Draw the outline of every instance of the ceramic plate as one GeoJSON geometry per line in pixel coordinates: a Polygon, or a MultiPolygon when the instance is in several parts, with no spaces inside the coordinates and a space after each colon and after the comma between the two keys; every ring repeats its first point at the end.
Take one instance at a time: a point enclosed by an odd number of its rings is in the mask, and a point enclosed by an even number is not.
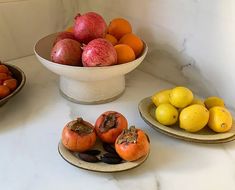
{"type": "MultiPolygon", "coordinates": [[[[136,161],[132,162],[128,162],[126,161],[122,163],[118,164],[108,164],[100,162],[96,163],[90,163],[82,160],[74,155],[75,154],[64,147],[61,141],[60,140],[58,147],[59,154],[61,155],[63,159],[72,165],[77,167],[80,168],[92,171],[101,172],[108,172],[106,173],[114,172],[118,172],[128,170],[136,167],[140,165],[147,159],[149,154],[144,157],[143,157],[136,161]]],[[[102,151],[103,148],[101,148],[102,146],[100,142],[99,141],[94,149],[97,149],[102,151]]]]}
{"type": "Polygon", "coordinates": [[[193,142],[210,143],[222,143],[231,141],[235,140],[235,123],[233,119],[233,124],[232,128],[229,132],[223,133],[216,133],[207,127],[203,129],[196,133],[191,133],[187,132],[179,127],[178,124],[177,124],[173,126],[165,126],[156,121],[154,114],[156,107],[152,102],[150,97],[147,97],[140,102],[138,108],[141,116],[146,123],[154,129],[159,131],[169,136],[184,140],[193,142]]]}

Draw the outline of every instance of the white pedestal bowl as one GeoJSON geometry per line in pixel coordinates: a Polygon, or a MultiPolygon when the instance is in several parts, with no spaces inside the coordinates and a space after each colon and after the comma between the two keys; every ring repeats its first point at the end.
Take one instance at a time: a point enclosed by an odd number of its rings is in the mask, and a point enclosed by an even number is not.
{"type": "Polygon", "coordinates": [[[109,66],[103,67],[85,67],[71,66],[59,64],[50,61],[50,54],[54,40],[57,34],[57,33],[46,36],[39,40],[34,47],[34,51],[38,59],[46,68],[60,76],[60,91],[63,96],[69,100],[77,103],[86,104],[96,104],[109,102],[119,97],[124,92],[125,88],[125,75],[136,68],[144,59],[147,53],[148,47],[144,42],[144,49],[140,57],[139,57],[134,61],[118,65],[109,66]]]}

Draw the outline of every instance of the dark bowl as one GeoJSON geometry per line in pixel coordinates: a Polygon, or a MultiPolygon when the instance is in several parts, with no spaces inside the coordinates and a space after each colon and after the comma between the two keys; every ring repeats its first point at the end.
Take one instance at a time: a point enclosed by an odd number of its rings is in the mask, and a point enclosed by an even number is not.
{"type": "Polygon", "coordinates": [[[5,64],[2,65],[6,65],[8,68],[12,73],[14,78],[17,80],[18,84],[17,88],[7,96],[2,99],[0,99],[0,106],[2,106],[4,104],[10,99],[14,96],[22,89],[25,84],[26,80],[26,77],[24,73],[21,69],[16,66],[3,63],[5,64]]]}

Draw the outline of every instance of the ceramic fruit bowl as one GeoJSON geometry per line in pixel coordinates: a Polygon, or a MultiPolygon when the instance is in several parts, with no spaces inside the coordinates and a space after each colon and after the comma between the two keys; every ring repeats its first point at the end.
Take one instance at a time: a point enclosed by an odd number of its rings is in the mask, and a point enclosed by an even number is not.
{"type": "Polygon", "coordinates": [[[96,104],[109,102],[117,98],[124,92],[125,88],[125,75],[136,68],[144,59],[147,53],[148,47],[144,42],[144,49],[141,55],[134,61],[118,65],[109,66],[103,67],[85,67],[71,66],[59,64],[50,61],[50,54],[52,47],[54,41],[57,34],[58,33],[54,33],[43,38],[38,41],[34,47],[34,51],[38,59],[46,68],[60,76],[60,91],[63,96],[69,100],[77,103],[86,104],[96,104]]]}
{"type": "Polygon", "coordinates": [[[22,89],[25,84],[26,80],[26,77],[23,71],[16,66],[3,63],[5,64],[3,65],[6,65],[11,72],[13,77],[17,80],[18,84],[17,88],[13,91],[7,96],[1,99],[0,100],[0,107],[8,101],[14,96],[22,89]]]}

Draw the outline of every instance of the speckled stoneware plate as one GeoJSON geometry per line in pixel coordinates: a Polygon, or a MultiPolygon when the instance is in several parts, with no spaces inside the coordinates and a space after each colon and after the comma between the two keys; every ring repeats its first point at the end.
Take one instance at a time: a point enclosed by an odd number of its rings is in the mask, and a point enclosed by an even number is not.
{"type": "Polygon", "coordinates": [[[2,106],[14,96],[22,89],[25,84],[26,80],[26,77],[24,73],[21,69],[16,66],[3,63],[5,64],[2,65],[6,65],[8,68],[12,73],[14,78],[17,80],[18,84],[17,88],[10,94],[2,99],[0,99],[0,107],[2,106]]]}
{"type": "MultiPolygon", "coordinates": [[[[58,149],[59,153],[63,159],[72,165],[77,167],[80,168],[87,170],[99,172],[103,172],[110,173],[123,171],[127,170],[132,169],[139,166],[147,159],[149,154],[144,157],[143,157],[138,160],[133,162],[123,161],[122,163],[118,164],[107,164],[102,162],[94,163],[90,163],[82,160],[74,155],[74,153],[65,148],[61,141],[60,141],[58,145],[58,149]]],[[[95,147],[93,148],[100,150],[102,155],[103,148],[100,142],[97,142],[95,147]]]]}
{"type": "Polygon", "coordinates": [[[156,121],[155,116],[155,111],[156,107],[152,102],[150,97],[147,97],[140,101],[138,108],[141,116],[144,121],[151,127],[156,130],[169,136],[179,139],[192,142],[209,143],[213,144],[214,143],[222,143],[229,142],[235,140],[235,123],[233,119],[233,124],[232,128],[229,132],[223,133],[216,133],[214,132],[208,127],[203,128],[203,129],[196,133],[191,133],[187,132],[179,127],[178,124],[171,126],[165,126],[156,121]]]}

